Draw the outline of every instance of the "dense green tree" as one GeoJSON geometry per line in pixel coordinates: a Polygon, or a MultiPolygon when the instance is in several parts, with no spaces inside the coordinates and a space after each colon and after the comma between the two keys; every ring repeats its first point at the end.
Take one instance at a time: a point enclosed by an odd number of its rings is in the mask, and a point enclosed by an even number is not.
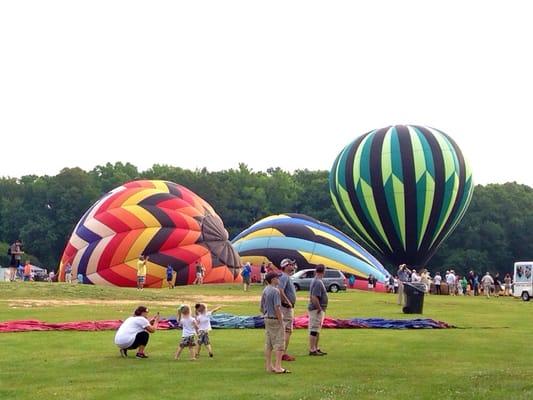
{"type": "MultiPolygon", "coordinates": [[[[24,176],[19,179],[0,177],[0,242],[11,243],[18,238],[23,240],[26,250],[33,254],[36,262],[49,268],[56,268],[63,249],[75,225],[88,208],[105,193],[129,181],[137,179],[160,179],[176,182],[192,190],[209,202],[223,219],[231,238],[258,220],[272,214],[293,212],[305,214],[336,227],[352,237],[352,232],[339,216],[330,199],[327,171],[298,170],[292,174],[277,168],[256,172],[243,163],[235,169],[211,172],[206,169],[189,170],[178,167],[156,164],[141,173],[133,164],[116,162],[98,166],[89,172],[76,168],[66,168],[54,176],[24,176]]],[[[533,224],[533,188],[515,183],[477,185],[470,207],[463,220],[427,265],[433,271],[454,267],[456,271],[463,272],[473,269],[479,272],[489,271],[510,272],[514,261],[533,259],[533,244],[529,233],[533,224]]],[[[8,262],[7,254],[0,254],[0,264],[8,262]]]]}

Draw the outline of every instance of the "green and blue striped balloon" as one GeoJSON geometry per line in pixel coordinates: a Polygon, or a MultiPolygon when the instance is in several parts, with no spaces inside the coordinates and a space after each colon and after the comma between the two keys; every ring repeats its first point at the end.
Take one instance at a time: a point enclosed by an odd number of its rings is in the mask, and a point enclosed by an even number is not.
{"type": "Polygon", "coordinates": [[[372,131],[360,136],[342,150],[334,162],[329,179],[331,196],[339,213],[356,234],[361,242],[393,264],[405,263],[412,266],[424,266],[440,245],[459,223],[467,209],[472,197],[474,187],[470,168],[457,144],[446,134],[434,128],[412,125],[396,125],[372,131]]]}

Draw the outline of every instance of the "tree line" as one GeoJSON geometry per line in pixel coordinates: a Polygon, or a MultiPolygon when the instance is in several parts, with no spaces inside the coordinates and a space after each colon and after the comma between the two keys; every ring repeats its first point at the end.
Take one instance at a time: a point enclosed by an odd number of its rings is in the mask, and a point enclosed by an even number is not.
{"type": "MultiPolygon", "coordinates": [[[[140,171],[131,163],[117,163],[98,166],[88,172],[78,168],[66,168],[54,176],[27,175],[19,179],[5,177],[0,179],[0,265],[8,265],[7,244],[20,237],[33,262],[49,269],[56,269],[63,250],[77,222],[87,209],[104,194],[128,181],[139,179],[159,179],[171,181],[187,187],[210,203],[223,220],[232,238],[258,220],[269,215],[288,212],[305,214],[336,227],[352,237],[352,232],[341,219],[331,201],[328,183],[328,171],[297,170],[293,174],[277,168],[256,172],[242,163],[235,169],[211,172],[206,169],[192,170],[166,165],[154,165],[146,171],[140,171]]],[[[533,259],[533,242],[529,234],[533,225],[533,188],[515,183],[476,185],[472,202],[463,220],[430,261],[428,267],[432,272],[452,268],[462,273],[472,269],[478,272],[490,271],[503,273],[512,271],[513,261],[533,259]]],[[[396,267],[385,264],[391,272],[396,267]]]]}

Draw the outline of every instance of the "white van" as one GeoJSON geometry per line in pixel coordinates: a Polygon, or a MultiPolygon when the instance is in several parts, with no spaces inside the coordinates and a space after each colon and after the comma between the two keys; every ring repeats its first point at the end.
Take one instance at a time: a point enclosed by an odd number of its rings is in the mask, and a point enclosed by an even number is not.
{"type": "Polygon", "coordinates": [[[523,298],[521,299],[525,301],[529,301],[532,296],[533,298],[533,261],[528,262],[516,262],[514,265],[514,279],[513,296],[523,298]]]}

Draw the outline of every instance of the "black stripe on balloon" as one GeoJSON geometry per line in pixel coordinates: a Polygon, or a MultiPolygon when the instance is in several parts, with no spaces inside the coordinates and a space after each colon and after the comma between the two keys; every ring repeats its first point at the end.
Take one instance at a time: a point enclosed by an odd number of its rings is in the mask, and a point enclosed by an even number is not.
{"type": "Polygon", "coordinates": [[[272,248],[266,249],[256,249],[245,251],[240,253],[241,258],[250,257],[265,257],[276,266],[279,268],[281,261],[285,258],[295,259],[299,270],[302,269],[311,268],[315,266],[315,264],[310,264],[305,257],[304,257],[298,252],[294,250],[272,248]]]}
{"type": "Polygon", "coordinates": [[[435,233],[439,218],[442,208],[444,196],[445,180],[444,172],[445,174],[444,160],[442,155],[442,151],[438,142],[434,135],[424,127],[420,126],[415,126],[423,135],[429,144],[433,161],[435,174],[435,186],[433,203],[432,205],[427,227],[418,252],[419,255],[416,261],[416,265],[424,266],[428,259],[428,255],[435,251],[430,245],[435,233]]]}
{"type": "Polygon", "coordinates": [[[158,231],[150,241],[145,248],[143,253],[147,255],[154,254],[158,252],[166,241],[167,241],[169,237],[172,233],[174,229],[168,228],[162,228],[158,230],[158,231]]]}
{"type": "MultiPolygon", "coordinates": [[[[362,233],[358,234],[361,240],[368,245],[369,249],[373,250],[376,254],[381,255],[385,254],[384,251],[387,247],[372,225],[368,220],[362,208],[356,195],[356,191],[353,173],[354,160],[354,156],[363,139],[374,132],[371,131],[357,139],[350,148],[348,156],[346,158],[345,172],[346,180],[346,189],[350,200],[350,204],[364,229],[367,236],[369,236],[376,244],[376,246],[364,239],[366,237],[362,233]]],[[[359,229],[352,220],[347,212],[345,212],[346,219],[351,222],[351,227],[355,232],[359,232],[359,229]]],[[[338,202],[344,208],[342,200],[339,195],[338,202]]]]}
{"type": "Polygon", "coordinates": [[[169,193],[157,193],[146,198],[139,202],[139,205],[144,206],[144,205],[151,206],[156,206],[161,202],[168,200],[175,199],[173,198],[177,197],[169,193]]]}
{"type": "Polygon", "coordinates": [[[182,198],[182,193],[179,187],[175,184],[171,182],[165,182],[166,185],[169,191],[169,193],[180,198],[182,198]]]}
{"type": "Polygon", "coordinates": [[[152,254],[148,254],[150,258],[149,261],[156,264],[166,268],[170,264],[176,273],[176,284],[182,285],[186,285],[188,283],[189,271],[189,264],[181,260],[171,256],[165,254],[159,253],[154,253],[152,254]]]}
{"type": "Polygon", "coordinates": [[[176,226],[173,220],[168,216],[164,210],[156,206],[146,205],[140,205],[141,207],[147,211],[155,218],[156,218],[159,223],[162,227],[176,227],[176,226]]]}
{"type": "Polygon", "coordinates": [[[299,219],[307,221],[314,223],[320,223],[317,220],[304,214],[292,213],[283,214],[292,218],[299,219]]]}
{"type": "Polygon", "coordinates": [[[416,180],[413,151],[411,137],[407,126],[401,125],[396,127],[398,134],[401,157],[403,178],[404,194],[405,226],[405,241],[406,243],[404,263],[411,265],[416,265],[415,261],[417,257],[418,244],[417,239],[417,201],[416,180]]]}
{"type": "Polygon", "coordinates": [[[396,263],[404,259],[405,255],[401,241],[396,232],[394,225],[394,220],[389,211],[387,199],[383,183],[382,174],[382,156],[383,144],[385,136],[390,127],[386,127],[376,131],[370,152],[370,166],[371,184],[373,196],[375,202],[378,215],[385,234],[392,249],[392,253],[384,242],[381,250],[388,259],[396,263]]]}
{"type": "Polygon", "coordinates": [[[459,165],[459,185],[456,199],[451,212],[441,232],[438,236],[434,246],[426,257],[426,263],[433,256],[448,232],[453,226],[454,221],[457,217],[461,210],[460,207],[462,203],[463,196],[465,196],[466,172],[465,160],[460,149],[454,141],[447,135],[443,132],[439,131],[442,135],[446,137],[455,151],[459,165]]]}
{"type": "Polygon", "coordinates": [[[315,234],[307,227],[295,221],[286,223],[279,222],[274,226],[271,227],[281,232],[284,236],[291,237],[311,241],[315,240],[315,234]]]}

